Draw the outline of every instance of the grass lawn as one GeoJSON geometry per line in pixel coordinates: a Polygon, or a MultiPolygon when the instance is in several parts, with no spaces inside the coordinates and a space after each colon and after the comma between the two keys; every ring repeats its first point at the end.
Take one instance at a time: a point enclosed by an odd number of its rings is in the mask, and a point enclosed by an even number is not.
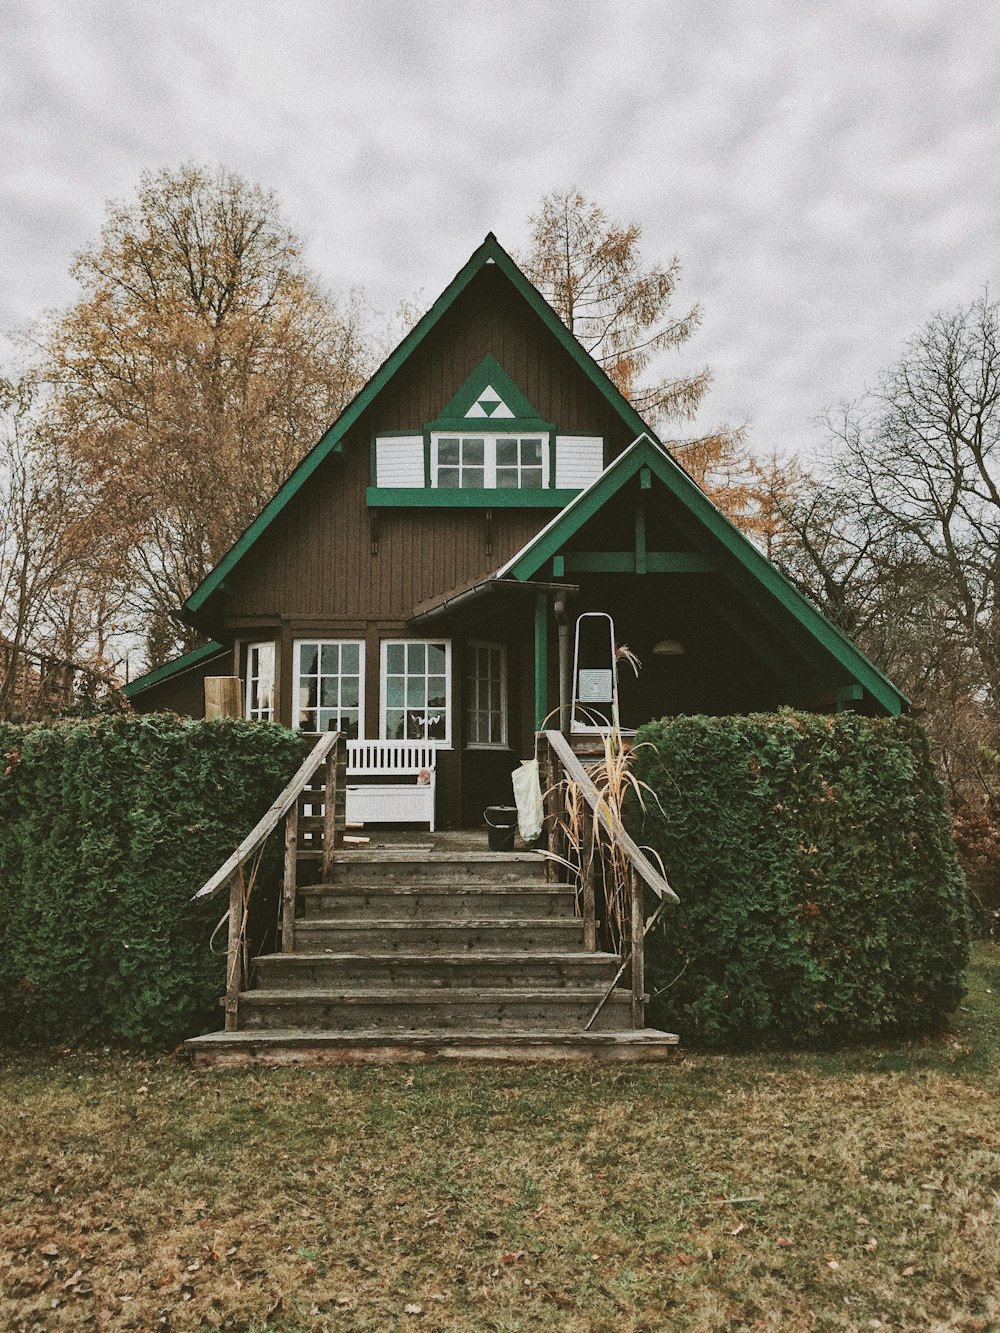
{"type": "Polygon", "coordinates": [[[179,1061],[103,1053],[54,1053],[5,1059],[0,1086],[0,1329],[110,1329],[375,1330],[943,1329],[1000,1330],[1000,949],[979,947],[965,1003],[948,1037],[932,1042],[822,1054],[686,1055],[670,1066],[621,1068],[428,1066],[195,1074],[179,1061]]]}

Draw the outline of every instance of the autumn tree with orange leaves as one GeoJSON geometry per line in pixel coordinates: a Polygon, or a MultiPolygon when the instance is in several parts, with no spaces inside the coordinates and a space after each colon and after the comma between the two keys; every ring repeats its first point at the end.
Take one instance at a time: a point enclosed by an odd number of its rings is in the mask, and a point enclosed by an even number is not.
{"type": "MultiPolygon", "coordinates": [[[[526,272],[571,331],[643,417],[659,429],[693,419],[711,384],[708,368],[672,377],[660,373],[661,357],[682,347],[700,325],[702,314],[697,303],[678,315],[671,308],[682,266],[675,255],[665,264],[644,265],[640,251],[641,227],[634,222],[624,226],[608,218],[603,209],[574,189],[546,194],[537,212],[529,217],[530,246],[522,261],[526,272]]],[[[741,429],[722,428],[700,438],[664,440],[689,473],[731,517],[748,521],[752,503],[741,429]]]]}
{"type": "Polygon", "coordinates": [[[47,329],[44,373],[50,383],[49,428],[86,468],[131,570],[136,614],[146,633],[150,666],[196,641],[176,612],[364,382],[372,367],[364,308],[357,295],[336,299],[323,290],[302,261],[301,244],[284,223],[273,195],[225,170],[209,171],[191,165],[143,176],[135,201],[111,206],[99,240],[77,257],[72,272],[83,290],[79,301],[47,329]]]}

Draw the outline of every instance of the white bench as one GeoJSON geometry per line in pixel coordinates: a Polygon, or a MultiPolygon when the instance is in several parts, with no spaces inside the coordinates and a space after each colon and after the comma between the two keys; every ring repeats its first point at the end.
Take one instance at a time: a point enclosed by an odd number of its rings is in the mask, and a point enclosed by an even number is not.
{"type": "Polygon", "coordinates": [[[348,780],[346,795],[346,819],[348,823],[428,822],[430,832],[435,830],[436,747],[423,742],[358,740],[347,742],[348,780]],[[371,779],[392,778],[396,781],[369,781],[351,784],[351,777],[371,779]]]}

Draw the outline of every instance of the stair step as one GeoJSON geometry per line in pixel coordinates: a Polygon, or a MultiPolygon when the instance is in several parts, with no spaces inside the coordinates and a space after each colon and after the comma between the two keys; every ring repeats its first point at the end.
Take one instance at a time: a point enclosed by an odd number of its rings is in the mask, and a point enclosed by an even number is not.
{"type": "Polygon", "coordinates": [[[484,951],[493,952],[536,950],[563,952],[581,952],[583,943],[583,922],[573,917],[493,917],[483,918],[402,919],[342,918],[318,921],[307,918],[295,923],[295,952],[312,953],[331,951],[339,953],[434,952],[484,951]]]}
{"type": "Polygon", "coordinates": [[[453,884],[475,882],[491,884],[530,879],[545,880],[546,858],[534,852],[492,853],[488,852],[367,851],[353,849],[349,852],[335,854],[330,880],[342,885],[358,882],[401,883],[434,882],[453,884]]]}
{"type": "Polygon", "coordinates": [[[311,885],[299,888],[298,893],[304,903],[307,918],[312,921],[347,916],[357,918],[372,916],[382,919],[438,917],[470,917],[481,919],[494,912],[498,915],[572,917],[575,913],[575,890],[570,887],[529,880],[506,884],[458,883],[414,883],[387,885],[380,882],[360,882],[311,885]]]}
{"type": "MultiPolygon", "coordinates": [[[[448,989],[397,987],[388,990],[337,988],[247,991],[239,997],[239,1022],[242,1030],[295,1027],[334,1032],[449,1030],[495,1034],[509,1029],[522,1031],[571,1032],[582,1030],[608,987],[481,989],[470,987],[448,989]]],[[[623,990],[614,991],[592,1026],[601,1031],[627,1030],[631,1019],[631,995],[623,990]]]]}
{"type": "Polygon", "coordinates": [[[396,1034],[362,1029],[351,1033],[332,1033],[309,1029],[289,1028],[264,1031],[216,1032],[184,1042],[196,1068],[299,1065],[312,1066],[370,1063],[413,1063],[443,1059],[464,1059],[487,1061],[651,1062],[676,1058],[679,1049],[677,1035],[650,1029],[610,1032],[511,1031],[485,1038],[478,1032],[419,1030],[396,1034]]]}
{"type": "Polygon", "coordinates": [[[614,954],[583,952],[539,952],[415,953],[402,951],[385,953],[303,953],[266,955],[256,958],[256,984],[263,990],[356,985],[356,983],[450,989],[497,987],[501,989],[592,987],[596,984],[611,985],[621,963],[614,954]]]}

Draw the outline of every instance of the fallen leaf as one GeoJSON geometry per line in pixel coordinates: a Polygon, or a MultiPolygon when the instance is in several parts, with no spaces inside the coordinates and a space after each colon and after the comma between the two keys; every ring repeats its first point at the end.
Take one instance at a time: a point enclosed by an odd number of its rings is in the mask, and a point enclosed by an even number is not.
{"type": "Polygon", "coordinates": [[[684,1252],[678,1252],[676,1256],[678,1262],[685,1266],[689,1266],[693,1261],[691,1256],[684,1252]]]}
{"type": "Polygon", "coordinates": [[[423,1314],[423,1307],[417,1303],[409,1303],[404,1306],[404,1313],[411,1315],[419,1315],[423,1314]]]}
{"type": "Polygon", "coordinates": [[[840,1265],[836,1259],[828,1259],[827,1264],[830,1269],[835,1271],[839,1269],[840,1265]]]}
{"type": "Polygon", "coordinates": [[[734,1237],[741,1234],[746,1228],[746,1223],[741,1223],[735,1228],[727,1233],[734,1237]]]}
{"type": "Polygon", "coordinates": [[[862,1248],[868,1252],[874,1252],[877,1248],[877,1241],[875,1237],[871,1237],[863,1244],[862,1248]]]}
{"type": "Polygon", "coordinates": [[[784,1248],[790,1247],[792,1244],[792,1240],[786,1237],[778,1237],[776,1241],[777,1246],[784,1248]]]}

